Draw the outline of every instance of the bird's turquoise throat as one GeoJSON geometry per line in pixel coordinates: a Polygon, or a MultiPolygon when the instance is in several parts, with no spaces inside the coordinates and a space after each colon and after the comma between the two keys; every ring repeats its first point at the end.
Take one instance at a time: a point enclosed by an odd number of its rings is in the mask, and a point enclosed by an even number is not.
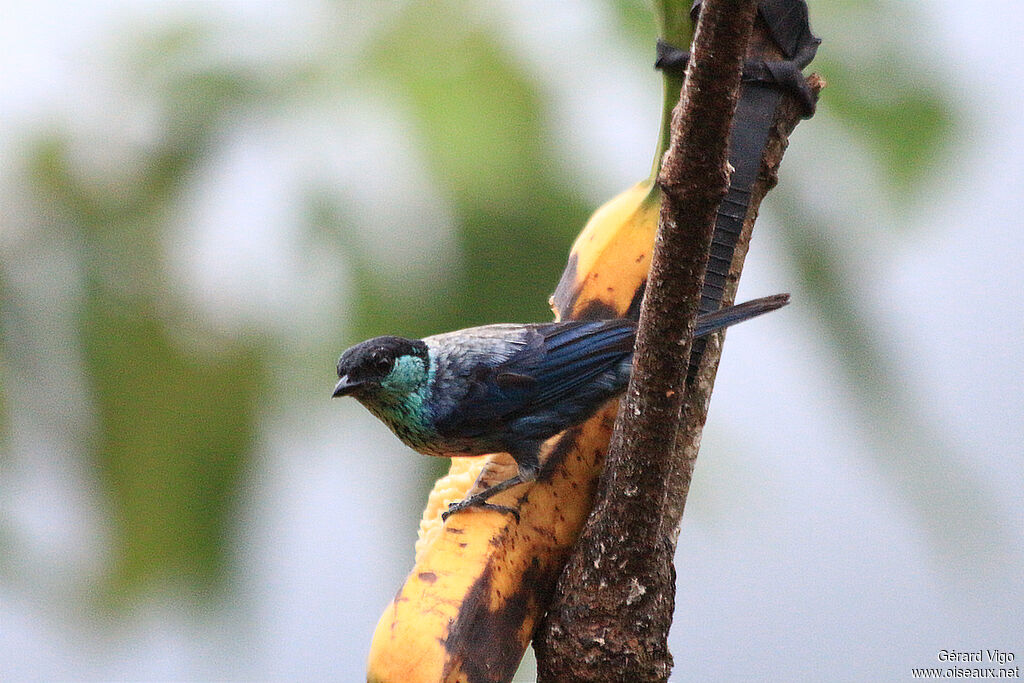
{"type": "Polygon", "coordinates": [[[376,417],[382,421],[407,445],[418,451],[428,451],[437,438],[437,432],[431,427],[428,405],[429,392],[434,372],[422,359],[412,356],[403,356],[395,361],[395,366],[379,387],[374,387],[358,398],[376,417]]]}

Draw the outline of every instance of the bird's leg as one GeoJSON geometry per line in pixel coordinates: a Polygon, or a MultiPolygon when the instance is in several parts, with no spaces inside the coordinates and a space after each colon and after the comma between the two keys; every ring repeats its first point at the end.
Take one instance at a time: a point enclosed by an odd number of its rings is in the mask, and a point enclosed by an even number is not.
{"type": "Polygon", "coordinates": [[[442,521],[445,521],[451,514],[472,507],[495,510],[512,514],[519,522],[519,513],[515,508],[486,502],[491,497],[514,486],[536,480],[539,469],[539,464],[536,452],[532,452],[532,456],[517,457],[516,453],[512,454],[518,465],[518,473],[514,476],[475,494],[467,497],[460,501],[450,504],[448,510],[442,513],[442,521]]]}
{"type": "Polygon", "coordinates": [[[511,507],[486,502],[490,497],[525,481],[520,473],[510,478],[462,500],[450,504],[448,510],[442,513],[442,521],[452,514],[471,507],[476,507],[510,513],[519,520],[518,511],[511,507]]]}

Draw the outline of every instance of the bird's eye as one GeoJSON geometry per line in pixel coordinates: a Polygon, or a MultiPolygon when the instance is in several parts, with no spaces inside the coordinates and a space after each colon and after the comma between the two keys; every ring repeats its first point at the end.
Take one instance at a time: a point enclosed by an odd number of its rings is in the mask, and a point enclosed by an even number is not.
{"type": "Polygon", "coordinates": [[[380,374],[387,374],[391,369],[394,361],[388,357],[375,357],[373,360],[373,364],[376,371],[380,374]]]}

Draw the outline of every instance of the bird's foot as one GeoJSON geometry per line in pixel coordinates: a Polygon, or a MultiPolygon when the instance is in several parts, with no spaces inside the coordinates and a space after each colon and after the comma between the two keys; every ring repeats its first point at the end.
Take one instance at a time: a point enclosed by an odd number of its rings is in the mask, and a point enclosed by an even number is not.
{"type": "Polygon", "coordinates": [[[515,518],[516,522],[520,522],[520,517],[518,511],[514,508],[507,506],[490,503],[470,495],[468,498],[449,504],[448,510],[442,513],[442,522],[446,521],[448,517],[453,514],[469,508],[476,508],[487,509],[510,514],[515,518]]]}

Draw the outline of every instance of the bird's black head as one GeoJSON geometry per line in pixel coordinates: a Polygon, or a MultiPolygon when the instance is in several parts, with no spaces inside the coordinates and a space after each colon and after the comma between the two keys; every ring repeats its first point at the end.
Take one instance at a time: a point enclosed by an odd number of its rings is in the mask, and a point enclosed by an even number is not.
{"type": "Polygon", "coordinates": [[[333,392],[334,397],[357,394],[371,387],[378,387],[392,374],[397,362],[404,357],[411,357],[421,359],[422,374],[425,376],[428,359],[428,350],[426,344],[419,340],[412,340],[394,336],[381,336],[360,343],[346,350],[338,360],[337,369],[339,380],[333,392]]]}

